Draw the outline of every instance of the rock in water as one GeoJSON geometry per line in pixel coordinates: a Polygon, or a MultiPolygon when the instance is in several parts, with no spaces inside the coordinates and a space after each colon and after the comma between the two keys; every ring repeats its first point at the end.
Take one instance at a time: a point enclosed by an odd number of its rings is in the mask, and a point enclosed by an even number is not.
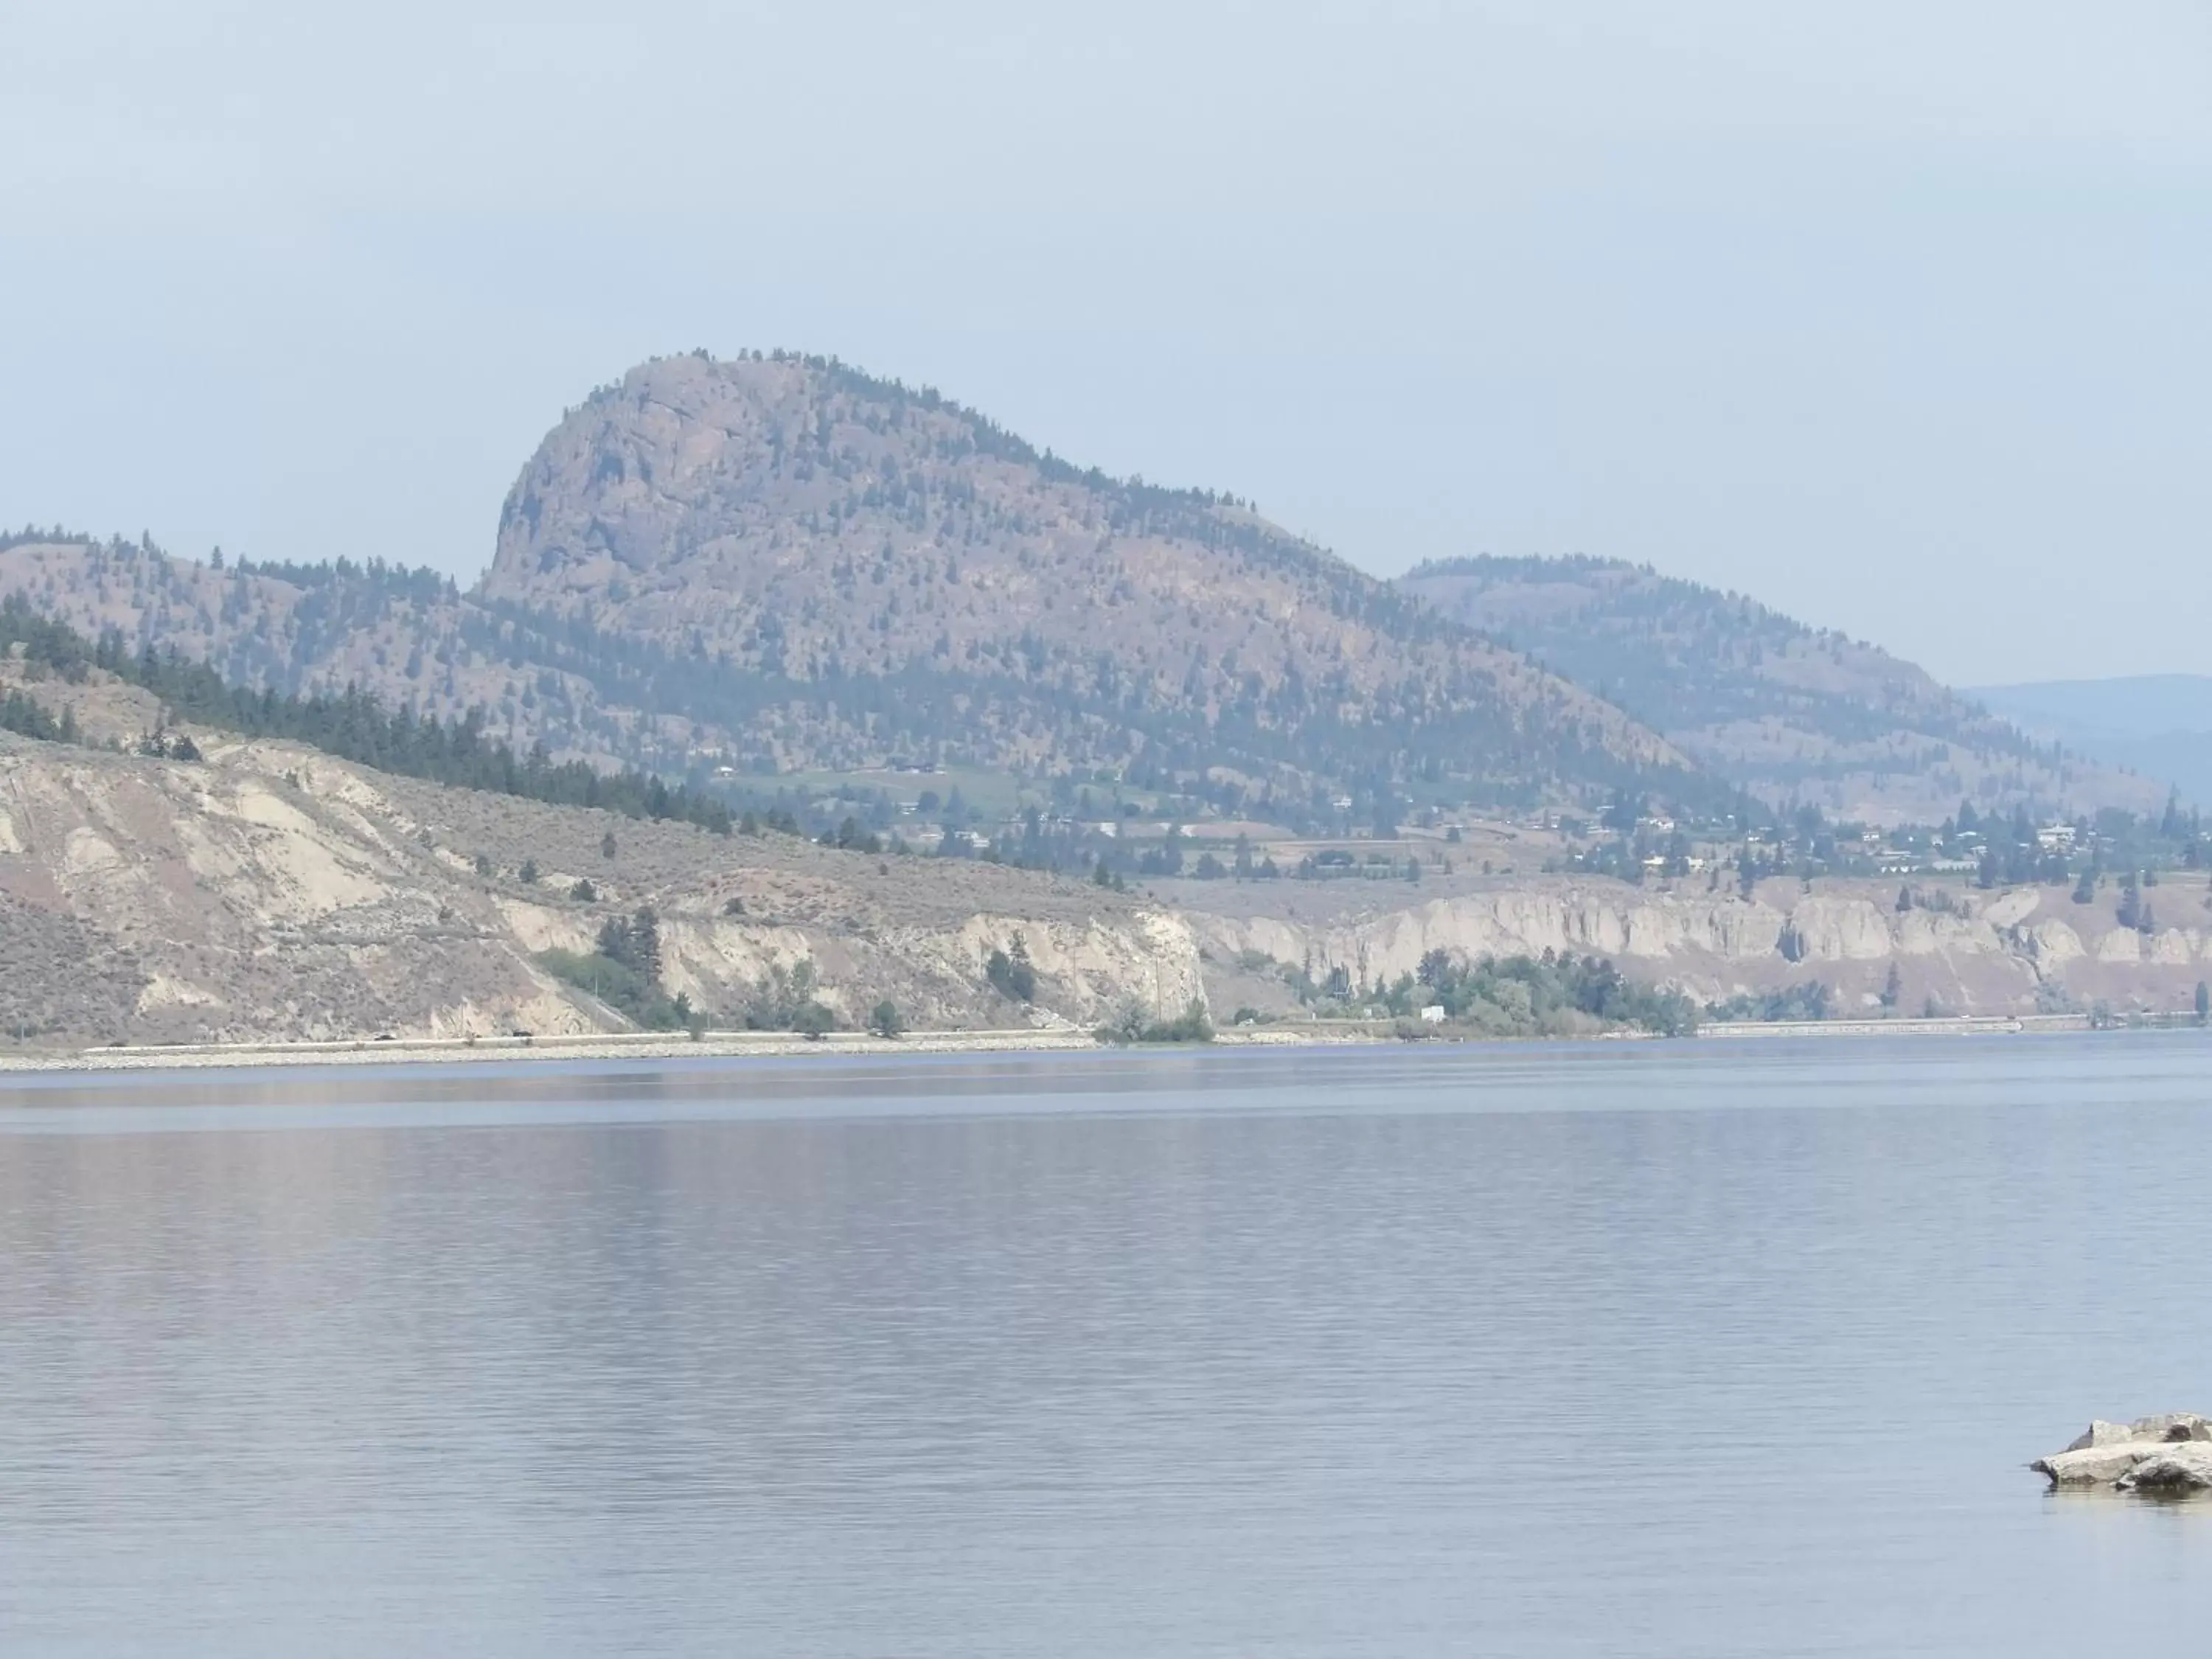
{"type": "Polygon", "coordinates": [[[2099,1419],[2061,1452],[2036,1461],[2029,1466],[2047,1477],[2053,1487],[2103,1487],[2172,1495],[2212,1488],[2212,1422],[2200,1414],[2183,1413],[2142,1419],[2125,1425],[2099,1419]]]}
{"type": "Polygon", "coordinates": [[[2193,1440],[2171,1444],[2140,1463],[2116,1482],[2120,1489],[2162,1495],[2181,1495],[2212,1488],[2212,1444],[2193,1440]]]}
{"type": "Polygon", "coordinates": [[[2045,1474],[2054,1486],[2100,1486],[2113,1485],[2131,1473],[2139,1464],[2160,1455],[2166,1449],[2161,1443],[2128,1441],[2067,1450],[2035,1462],[2029,1467],[2045,1474]]]}

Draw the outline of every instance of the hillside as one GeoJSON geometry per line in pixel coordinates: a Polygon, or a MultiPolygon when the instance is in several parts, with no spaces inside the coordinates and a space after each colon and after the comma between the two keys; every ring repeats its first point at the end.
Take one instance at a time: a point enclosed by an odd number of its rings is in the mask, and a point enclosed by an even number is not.
{"type": "Polygon", "coordinates": [[[540,665],[484,608],[435,573],[380,564],[250,564],[197,562],[165,552],[155,544],[28,532],[0,538],[0,599],[18,595],[36,611],[95,638],[112,629],[132,653],[149,647],[209,664],[231,683],[294,694],[358,686],[393,710],[408,706],[450,720],[477,708],[489,711],[494,728],[521,746],[542,738],[556,754],[670,758],[641,755],[642,716],[634,706],[603,703],[586,680],[540,665]]]}
{"type": "Polygon", "coordinates": [[[505,613],[579,623],[653,651],[660,702],[740,732],[753,764],[860,766],[902,758],[1058,770],[1234,775],[1262,793],[1411,790],[1424,781],[1510,799],[1679,768],[1680,757],[1607,704],[1428,611],[1228,500],[1080,472],[953,404],[818,360],[693,356],[652,362],[594,394],[549,434],[510,492],[481,599],[505,613]]]}
{"type": "Polygon", "coordinates": [[[139,544],[32,534],[0,539],[0,588],[80,629],[211,662],[230,680],[289,691],[358,685],[388,705],[451,717],[478,706],[508,741],[696,775],[720,766],[751,775],[929,765],[1125,780],[1291,821],[1348,796],[1356,816],[1394,814],[1411,799],[1587,800],[1624,783],[1702,799],[1723,793],[1665,741],[1609,704],[1220,497],[1083,472],[933,393],[869,378],[828,361],[754,355],[721,362],[697,355],[649,362],[567,413],[521,472],[502,512],[491,567],[472,588],[401,566],[202,564],[139,544]]]}
{"type": "Polygon", "coordinates": [[[1750,600],[1613,560],[1480,557],[1427,563],[1399,580],[1399,589],[1470,628],[1482,630],[1618,705],[1705,765],[1772,805],[1814,803],[1834,817],[1882,823],[1940,821],[1965,798],[2004,811],[2020,805],[2039,815],[2114,806],[2154,811],[2163,803],[2166,786],[2038,740],[1875,646],[1807,626],[1750,600]]]}
{"type": "Polygon", "coordinates": [[[1082,884],[968,860],[882,860],[778,835],[716,836],[700,829],[394,777],[292,744],[239,741],[202,731],[203,761],[154,759],[0,735],[0,1038],[18,1045],[422,1036],[623,1029],[627,1018],[547,970],[541,951],[592,952],[603,929],[648,905],[658,912],[659,986],[716,1025],[732,1024],[805,965],[817,1000],[849,1028],[886,997],[916,1026],[1095,1023],[1131,1003],[1177,1011],[1200,987],[1188,927],[1158,906],[1082,884]],[[1037,972],[1036,1012],[1009,1001],[987,982],[986,958],[1020,933],[1037,972]]]}
{"type": "MultiPolygon", "coordinates": [[[[1637,887],[1603,879],[1436,869],[1424,883],[1163,881],[1133,895],[982,862],[840,851],[783,835],[736,836],[397,777],[298,746],[198,732],[204,759],[181,763],[0,735],[0,1046],[18,1050],[131,1043],[620,1030],[633,1021],[552,963],[586,959],[643,906],[657,913],[655,988],[719,1028],[746,1023],[805,994],[848,1028],[889,998],[914,1027],[1086,1027],[1131,1007],[1171,1012],[1202,997],[1220,1020],[1239,1007],[1301,1019],[1297,985],[1343,984],[1349,1012],[1432,957],[1607,956],[1632,982],[1684,991],[1701,1002],[1824,989],[1832,1012],[1973,1012],[2184,1008],[2212,966],[2212,908],[2201,872],[2172,871],[2154,891],[2158,921],[2129,925],[2112,884],[2079,903],[2063,887],[1931,889],[1899,911],[1894,883],[1775,878],[1746,896],[1704,877],[1637,887]],[[1019,942],[1036,973],[1034,1008],[994,989],[987,962],[1019,942]]],[[[90,720],[106,691],[95,684],[70,693],[90,720]]]]}
{"type": "Polygon", "coordinates": [[[2107,763],[2127,768],[2158,783],[2172,785],[2188,800],[2201,805],[2212,801],[2212,676],[2150,675],[2087,681],[2034,683],[1972,689],[1972,696],[2029,732],[2107,763]]]}

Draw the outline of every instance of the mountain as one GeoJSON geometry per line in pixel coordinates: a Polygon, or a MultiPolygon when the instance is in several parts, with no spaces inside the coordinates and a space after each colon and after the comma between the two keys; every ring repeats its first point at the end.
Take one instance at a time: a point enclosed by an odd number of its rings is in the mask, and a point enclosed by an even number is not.
{"type": "Polygon", "coordinates": [[[830,360],[753,353],[720,362],[699,354],[646,362],[565,414],[522,471],[502,509],[491,567],[471,588],[397,565],[197,563],[135,544],[30,532],[0,541],[0,588],[80,629],[210,661],[231,679],[292,692],[357,685],[386,702],[452,717],[475,707],[515,746],[642,763],[672,774],[844,772],[906,764],[1121,780],[1295,823],[1348,797],[1357,815],[1394,816],[1412,800],[1587,801],[1624,784],[1705,801],[1727,794],[1673,745],[1609,702],[1263,520],[1234,498],[1085,472],[930,391],[870,378],[830,360]]]}
{"type": "Polygon", "coordinates": [[[2195,804],[2212,803],[2212,676],[2154,675],[2083,681],[2047,682],[1975,688],[1970,695],[2021,728],[2108,763],[2125,767],[2158,783],[2170,785],[2195,804]]]}
{"type": "Polygon", "coordinates": [[[1401,591],[1528,655],[1613,702],[1705,766],[1774,805],[1815,803],[1836,818],[1884,823],[1940,821],[1966,798],[1992,808],[2069,814],[2109,805],[2154,811],[2164,801],[2165,786],[2037,738],[1881,647],[1804,625],[1751,599],[1604,558],[1481,557],[1425,563],[1398,581],[1401,591]]]}
{"type": "Polygon", "coordinates": [[[1668,745],[1599,699],[1431,611],[1226,498],[1084,472],[936,395],[865,376],[830,361],[781,356],[716,362],[702,354],[647,362],[570,412],[542,444],[509,494],[481,599],[540,626],[587,625],[683,666],[686,705],[779,765],[862,766],[908,757],[1000,767],[1234,775],[1261,790],[1299,794],[1355,787],[1379,796],[1431,782],[1504,799],[1687,769],[1668,745]]]}

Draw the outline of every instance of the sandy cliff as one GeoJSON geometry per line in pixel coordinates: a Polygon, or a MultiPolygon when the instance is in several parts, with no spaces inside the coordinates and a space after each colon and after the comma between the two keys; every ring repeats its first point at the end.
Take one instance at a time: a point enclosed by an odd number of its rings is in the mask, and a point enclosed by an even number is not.
{"type": "Polygon", "coordinates": [[[1768,882],[1751,898],[1702,890],[1645,891],[1612,882],[1538,882],[1307,921],[1288,914],[1194,915],[1202,947],[1216,964],[1261,957],[1323,976],[1341,968],[1355,984],[1386,983],[1417,969],[1424,954],[1437,949],[1468,957],[1552,951],[1609,956],[1638,977],[1663,981],[1708,1001],[1819,979],[1832,988],[1839,1011],[1876,1006],[1895,968],[1899,1012],[1920,1012],[1931,999],[1947,1012],[2023,1012],[2109,1002],[2116,1008],[2186,1008],[2197,980],[2212,976],[2212,921],[2202,882],[2169,883],[2154,910],[2175,920],[2148,934],[2118,925],[2109,901],[2075,906],[2066,889],[2032,888],[1951,896],[1955,909],[1895,908],[1895,884],[1768,882]]]}
{"type": "Polygon", "coordinates": [[[0,738],[0,1039],[58,1043],[280,1039],[592,1030],[622,1023],[538,967],[533,954],[551,946],[587,950],[605,920],[649,904],[659,913],[665,984],[713,1016],[737,1009],[770,969],[811,963],[825,1001],[855,1024],[885,996],[915,1024],[1095,1024],[1131,1001],[1173,1012],[1203,991],[1195,937],[1187,921],[1152,906],[1029,872],[934,860],[882,860],[777,836],[718,838],[688,825],[645,823],[390,777],[288,746],[209,739],[206,761],[185,764],[0,738]],[[1036,1008],[1008,1002],[984,983],[982,961],[1019,933],[1039,975],[1036,1008]]]}

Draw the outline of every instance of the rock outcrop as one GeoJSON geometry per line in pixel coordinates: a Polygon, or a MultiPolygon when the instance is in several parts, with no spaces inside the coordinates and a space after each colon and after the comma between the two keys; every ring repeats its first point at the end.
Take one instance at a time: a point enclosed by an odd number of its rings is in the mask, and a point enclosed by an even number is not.
{"type": "Polygon", "coordinates": [[[2178,1496],[2212,1488],[2212,1422],[2199,1414],[2184,1413],[2143,1419],[2124,1425],[2099,1419],[2061,1452],[2035,1461],[2028,1467],[2045,1475],[2054,1489],[2107,1489],[2178,1496]]]}

